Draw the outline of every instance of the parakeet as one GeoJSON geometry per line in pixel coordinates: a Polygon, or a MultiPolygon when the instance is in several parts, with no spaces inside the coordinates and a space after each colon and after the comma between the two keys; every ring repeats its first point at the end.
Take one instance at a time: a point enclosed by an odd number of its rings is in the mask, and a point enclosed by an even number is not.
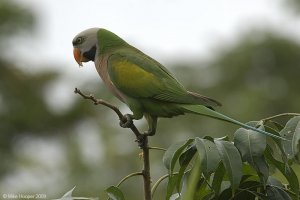
{"type": "Polygon", "coordinates": [[[72,42],[73,46],[73,53],[76,61],[81,67],[83,62],[93,61],[98,72],[103,81],[110,91],[120,100],[128,105],[133,114],[125,114],[125,116],[128,122],[121,124],[124,128],[134,120],[139,120],[144,116],[148,123],[149,128],[144,134],[151,136],[155,134],[157,126],[157,117],[171,117],[188,113],[198,114],[225,121],[238,125],[244,128],[253,130],[260,133],[277,138],[282,138],[275,135],[242,123],[213,110],[213,107],[220,106],[219,102],[211,98],[189,91],[161,64],[152,58],[136,48],[132,46],[115,34],[103,28],[90,28],[76,35],[72,42]]]}

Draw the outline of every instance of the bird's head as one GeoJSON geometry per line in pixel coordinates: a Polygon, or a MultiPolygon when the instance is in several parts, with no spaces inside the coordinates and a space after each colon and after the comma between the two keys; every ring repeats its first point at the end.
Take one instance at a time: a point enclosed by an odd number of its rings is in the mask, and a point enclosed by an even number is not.
{"type": "Polygon", "coordinates": [[[100,28],[91,28],[84,31],[83,31],[75,36],[72,42],[74,50],[73,48],[73,51],[74,57],[79,66],[82,66],[82,62],[94,61],[95,59],[96,52],[97,46],[97,33],[99,29],[100,28]]]}

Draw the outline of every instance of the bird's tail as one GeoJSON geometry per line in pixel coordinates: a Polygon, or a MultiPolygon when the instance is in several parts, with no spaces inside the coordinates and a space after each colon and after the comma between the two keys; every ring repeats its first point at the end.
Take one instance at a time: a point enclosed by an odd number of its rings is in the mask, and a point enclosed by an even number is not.
{"type": "Polygon", "coordinates": [[[281,137],[254,127],[248,125],[231,118],[227,116],[217,112],[204,106],[200,105],[181,105],[181,107],[187,112],[202,115],[206,116],[231,123],[235,124],[244,128],[252,130],[265,135],[273,137],[279,139],[286,140],[285,138],[281,137]]]}

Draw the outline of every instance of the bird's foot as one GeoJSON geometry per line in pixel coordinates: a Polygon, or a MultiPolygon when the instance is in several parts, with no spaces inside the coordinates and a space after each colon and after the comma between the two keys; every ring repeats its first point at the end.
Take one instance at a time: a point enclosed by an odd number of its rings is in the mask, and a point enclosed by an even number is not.
{"type": "Polygon", "coordinates": [[[130,128],[133,123],[133,115],[129,114],[125,114],[123,119],[120,120],[120,123],[119,123],[122,128],[130,128]]]}
{"type": "Polygon", "coordinates": [[[144,115],[148,123],[148,130],[143,133],[146,136],[154,136],[156,132],[157,124],[157,116],[153,116],[148,114],[146,114],[144,115]]]}
{"type": "Polygon", "coordinates": [[[156,130],[154,129],[150,129],[148,130],[143,132],[143,134],[142,134],[137,138],[136,142],[138,142],[138,146],[142,149],[146,147],[144,146],[147,145],[147,139],[148,141],[147,137],[150,136],[154,136],[156,132],[156,130]]]}
{"type": "Polygon", "coordinates": [[[143,135],[148,136],[154,136],[156,132],[156,130],[154,129],[150,129],[146,131],[144,131],[143,135]]]}

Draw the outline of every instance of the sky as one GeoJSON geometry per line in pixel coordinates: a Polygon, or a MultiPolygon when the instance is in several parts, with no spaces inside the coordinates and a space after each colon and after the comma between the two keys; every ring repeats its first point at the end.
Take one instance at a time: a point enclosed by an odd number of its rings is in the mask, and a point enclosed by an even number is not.
{"type": "Polygon", "coordinates": [[[37,31],[33,34],[31,39],[22,42],[22,46],[18,48],[29,62],[38,63],[44,62],[53,63],[60,62],[69,66],[77,66],[73,58],[71,41],[77,33],[91,27],[100,27],[109,29],[146,53],[163,63],[175,61],[186,61],[192,58],[207,57],[213,55],[213,47],[234,41],[240,34],[254,27],[262,28],[269,27],[289,34],[300,35],[299,26],[299,21],[289,15],[283,8],[280,0],[253,0],[249,1],[233,0],[187,0],[183,1],[177,0],[129,0],[125,1],[103,0],[74,0],[70,1],[54,0],[18,0],[34,11],[38,19],[37,31]],[[27,51],[30,44],[33,51],[27,51]]]}
{"type": "MultiPolygon", "coordinates": [[[[37,27],[33,34],[14,40],[14,53],[7,53],[13,60],[16,53],[24,70],[30,73],[47,70],[51,67],[61,72],[61,79],[50,85],[45,95],[49,105],[58,112],[62,112],[70,107],[74,101],[74,95],[71,91],[81,83],[91,79],[100,81],[92,61],[84,65],[88,67],[79,68],[73,57],[72,42],[73,37],[85,29],[93,27],[100,27],[108,29],[121,37],[131,44],[157,60],[168,68],[173,62],[204,61],[214,57],[219,46],[231,45],[242,35],[252,29],[270,29],[300,40],[300,21],[282,7],[282,0],[253,0],[249,1],[233,0],[212,0],[208,1],[200,0],[129,0],[125,1],[105,0],[64,0],[17,0],[33,11],[37,19],[37,27]],[[58,105],[57,102],[65,102],[58,105]]],[[[96,88],[87,88],[93,94],[96,88]]]]}

